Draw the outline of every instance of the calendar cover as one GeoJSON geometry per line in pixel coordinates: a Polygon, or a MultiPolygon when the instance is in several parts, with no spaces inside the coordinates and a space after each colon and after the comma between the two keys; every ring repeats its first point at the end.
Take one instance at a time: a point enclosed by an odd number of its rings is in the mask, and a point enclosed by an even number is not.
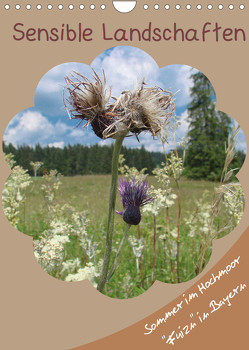
{"type": "Polygon", "coordinates": [[[248,277],[248,163],[247,158],[248,122],[247,111],[248,77],[248,1],[108,1],[9,1],[0,4],[1,32],[1,165],[1,315],[2,323],[1,348],[33,350],[128,349],[176,349],[245,348],[247,343],[248,277]]]}

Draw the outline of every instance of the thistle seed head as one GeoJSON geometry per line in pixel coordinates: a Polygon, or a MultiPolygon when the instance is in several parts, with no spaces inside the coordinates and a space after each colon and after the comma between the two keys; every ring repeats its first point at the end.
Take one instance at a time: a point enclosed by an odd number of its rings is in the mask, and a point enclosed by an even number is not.
{"type": "Polygon", "coordinates": [[[126,125],[130,132],[137,135],[144,131],[149,131],[154,137],[164,128],[166,128],[170,121],[171,116],[173,116],[175,106],[173,100],[173,94],[158,87],[146,87],[144,82],[142,82],[141,87],[136,89],[132,92],[128,91],[123,92],[113,105],[113,109],[112,111],[117,113],[119,117],[119,121],[121,121],[126,125]]]}
{"type": "MultiPolygon", "coordinates": [[[[124,91],[119,98],[113,97],[115,103],[110,103],[111,93],[111,88],[107,93],[105,75],[103,71],[103,77],[102,81],[94,70],[93,73],[93,81],[76,72],[72,73],[70,77],[66,77],[67,89],[69,93],[69,97],[67,101],[71,108],[68,112],[71,119],[79,119],[80,123],[86,121],[85,126],[91,124],[93,130],[98,137],[105,139],[110,137],[117,138],[126,136],[129,132],[138,135],[143,131],[149,131],[154,136],[158,135],[162,130],[166,129],[174,112],[173,94],[169,91],[163,90],[159,87],[146,87],[144,82],[137,88],[133,92],[129,91],[124,91]]],[[[64,98],[64,102],[67,108],[67,106],[64,98]]]]}
{"type": "Polygon", "coordinates": [[[108,126],[110,132],[114,132],[115,128],[111,127],[115,120],[115,117],[106,106],[110,100],[111,94],[111,90],[107,91],[106,86],[106,79],[103,71],[103,79],[101,79],[93,69],[93,81],[91,81],[86,77],[77,72],[73,72],[69,78],[69,76],[65,77],[67,85],[67,89],[69,93],[69,97],[67,101],[71,109],[68,109],[64,98],[64,103],[68,111],[69,117],[72,119],[79,119],[80,123],[84,121],[86,122],[84,126],[91,125],[96,135],[101,138],[105,138],[109,135],[104,135],[104,131],[108,126]]]}

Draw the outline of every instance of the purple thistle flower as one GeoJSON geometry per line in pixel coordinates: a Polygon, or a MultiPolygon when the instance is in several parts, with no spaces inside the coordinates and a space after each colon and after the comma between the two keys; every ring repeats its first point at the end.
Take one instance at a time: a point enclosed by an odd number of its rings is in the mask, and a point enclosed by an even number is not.
{"type": "Polygon", "coordinates": [[[148,186],[145,179],[143,182],[136,181],[135,177],[130,180],[126,180],[124,177],[120,179],[118,188],[122,202],[124,210],[123,212],[117,212],[117,214],[122,215],[125,222],[131,225],[137,225],[140,223],[141,219],[140,207],[145,205],[154,199],[148,194],[148,186]]]}

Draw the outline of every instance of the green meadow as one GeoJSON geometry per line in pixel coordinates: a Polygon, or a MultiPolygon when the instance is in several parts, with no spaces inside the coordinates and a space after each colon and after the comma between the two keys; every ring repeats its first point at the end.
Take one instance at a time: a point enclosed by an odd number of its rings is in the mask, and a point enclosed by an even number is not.
{"type": "MultiPolygon", "coordinates": [[[[56,196],[56,202],[61,205],[68,204],[72,206],[78,211],[87,211],[87,216],[89,220],[89,229],[92,234],[98,234],[99,230],[105,226],[107,217],[109,196],[109,192],[111,177],[110,175],[84,175],[86,176],[62,177],[61,180],[62,184],[56,196]]],[[[32,178],[34,183],[27,188],[25,201],[20,208],[20,222],[19,227],[22,231],[31,236],[36,237],[48,226],[48,214],[46,201],[41,190],[42,177],[32,178]]],[[[196,209],[196,200],[200,199],[204,192],[207,192],[207,196],[211,201],[213,197],[216,184],[213,182],[182,179],[180,187],[181,193],[182,215],[182,221],[192,211],[196,209]]],[[[173,217],[173,222],[177,219],[178,209],[176,202],[170,209],[170,216],[173,217]]],[[[150,176],[146,179],[149,185],[157,186],[156,178],[150,176]]],[[[117,210],[122,210],[121,200],[117,193],[117,210]]],[[[118,214],[115,221],[117,225],[122,225],[122,219],[118,214]]],[[[161,213],[159,218],[163,221],[165,216],[161,213]]],[[[176,187],[173,183],[172,186],[176,193],[176,187]]]]}
{"type": "MultiPolygon", "coordinates": [[[[70,205],[78,212],[86,211],[87,225],[86,229],[89,237],[93,237],[93,241],[97,244],[97,250],[93,262],[99,261],[103,258],[105,243],[105,236],[107,220],[109,192],[111,175],[88,175],[86,176],[62,177],[60,187],[55,194],[54,205],[61,207],[66,204],[70,205]]],[[[143,238],[143,247],[142,255],[139,259],[139,270],[136,264],[136,259],[130,243],[127,239],[120,256],[118,269],[105,287],[104,293],[111,297],[122,298],[129,298],[140,294],[151,286],[151,277],[153,261],[153,243],[155,224],[152,214],[142,214],[142,220],[138,226],[132,226],[129,232],[129,236],[134,236],[138,239],[143,238]]],[[[185,221],[189,215],[197,210],[197,201],[206,193],[206,201],[213,203],[216,184],[214,182],[189,180],[182,178],[180,183],[181,201],[181,217],[180,226],[181,230],[179,258],[180,262],[180,273],[181,283],[196,276],[197,272],[195,266],[201,239],[196,231],[196,237],[189,237],[185,221]]],[[[33,178],[32,184],[26,189],[25,201],[20,205],[18,229],[23,232],[37,239],[45,230],[49,229],[49,216],[47,200],[42,191],[41,186],[44,181],[42,177],[33,178]]],[[[171,257],[165,248],[167,241],[159,240],[160,236],[165,234],[167,230],[166,212],[164,207],[156,218],[156,248],[155,279],[168,283],[176,283],[176,253],[171,252],[171,257]]],[[[87,262],[87,257],[84,251],[80,246],[76,236],[72,236],[66,247],[66,256],[68,260],[78,257],[84,266],[87,262]]],[[[126,225],[118,213],[115,217],[115,223],[113,239],[113,258],[124,232],[126,225]]],[[[173,206],[169,208],[170,230],[176,229],[178,218],[179,209],[177,199],[173,206]]],[[[216,220],[217,227],[224,225],[228,217],[222,210],[216,220]]],[[[157,187],[155,176],[149,176],[147,180],[148,184],[157,187]]],[[[117,210],[122,210],[121,200],[117,192],[117,210]]],[[[212,251],[209,247],[203,263],[207,263],[212,251]]],[[[177,193],[176,187],[172,184],[173,192],[177,193]]]]}

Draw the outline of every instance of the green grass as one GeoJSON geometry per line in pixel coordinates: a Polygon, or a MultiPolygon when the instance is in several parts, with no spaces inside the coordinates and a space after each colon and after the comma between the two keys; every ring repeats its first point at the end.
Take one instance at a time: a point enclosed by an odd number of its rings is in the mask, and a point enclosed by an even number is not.
{"type": "MultiPolygon", "coordinates": [[[[91,229],[97,231],[99,227],[106,223],[107,213],[108,209],[109,191],[111,176],[107,175],[89,175],[85,176],[63,177],[61,180],[62,184],[56,196],[56,200],[58,204],[62,205],[66,203],[72,205],[78,211],[83,211],[87,210],[91,229]]],[[[21,219],[19,228],[28,235],[37,236],[46,228],[48,223],[47,206],[46,201],[41,190],[41,184],[43,181],[42,177],[33,178],[34,183],[27,189],[25,202],[20,209],[20,215],[21,219]]],[[[181,191],[182,211],[182,220],[191,211],[195,209],[195,201],[201,197],[205,190],[209,192],[208,199],[212,199],[215,183],[204,181],[194,181],[182,179],[180,187],[181,191]]],[[[171,215],[176,221],[177,215],[177,205],[175,204],[171,209],[171,215]]],[[[156,182],[154,177],[150,176],[148,179],[148,183],[156,186],[156,182]]],[[[122,207],[119,195],[117,195],[117,210],[121,209],[122,207]]],[[[120,216],[117,216],[116,221],[121,221],[120,216]]],[[[176,190],[175,186],[172,187],[176,190]]]]}
{"type": "MultiPolygon", "coordinates": [[[[62,183],[56,195],[56,203],[61,206],[66,203],[72,206],[78,211],[87,211],[87,217],[89,221],[87,229],[88,235],[94,237],[94,241],[98,243],[98,250],[95,258],[98,262],[104,256],[105,235],[109,195],[109,189],[111,177],[106,175],[85,176],[65,177],[61,179],[62,183]]],[[[135,257],[128,241],[126,241],[120,256],[118,269],[111,280],[106,286],[104,293],[112,297],[122,298],[136,296],[149,288],[151,284],[153,236],[153,216],[143,215],[142,220],[139,226],[132,226],[129,234],[143,237],[145,246],[140,263],[141,270],[137,274],[135,257]],[[128,277],[132,280],[125,282],[128,277]]],[[[181,282],[188,280],[195,277],[195,263],[200,243],[198,237],[190,239],[184,223],[185,218],[196,209],[196,201],[202,197],[203,193],[207,191],[207,200],[212,202],[215,184],[207,181],[190,181],[183,178],[180,183],[182,212],[181,216],[180,269],[181,282]]],[[[33,178],[33,183],[26,192],[26,199],[20,209],[20,215],[19,230],[37,239],[41,233],[49,227],[47,204],[41,189],[42,177],[33,178]]],[[[172,283],[170,256],[166,256],[163,248],[163,244],[157,240],[156,251],[156,263],[155,278],[165,282],[172,283]]],[[[126,226],[120,215],[116,215],[113,242],[113,247],[117,248],[126,226]]],[[[165,210],[162,210],[157,219],[157,237],[166,232],[166,219],[165,210]]],[[[75,258],[77,241],[76,237],[70,237],[71,241],[67,246],[67,258],[75,258]]],[[[170,225],[172,230],[177,224],[178,207],[177,201],[170,209],[170,225]]],[[[88,261],[83,249],[79,249],[79,257],[84,265],[88,261]]],[[[156,185],[155,178],[151,176],[147,179],[149,184],[156,185]]],[[[121,202],[118,193],[117,198],[117,209],[122,210],[121,202]]],[[[220,225],[224,224],[226,216],[221,212],[220,225]]],[[[172,263],[175,269],[176,259],[174,255],[172,263]]],[[[209,249],[205,263],[207,262],[211,252],[209,249]]],[[[174,191],[176,194],[176,188],[173,184],[174,191]]],[[[176,282],[176,275],[173,280],[176,282]]]]}

